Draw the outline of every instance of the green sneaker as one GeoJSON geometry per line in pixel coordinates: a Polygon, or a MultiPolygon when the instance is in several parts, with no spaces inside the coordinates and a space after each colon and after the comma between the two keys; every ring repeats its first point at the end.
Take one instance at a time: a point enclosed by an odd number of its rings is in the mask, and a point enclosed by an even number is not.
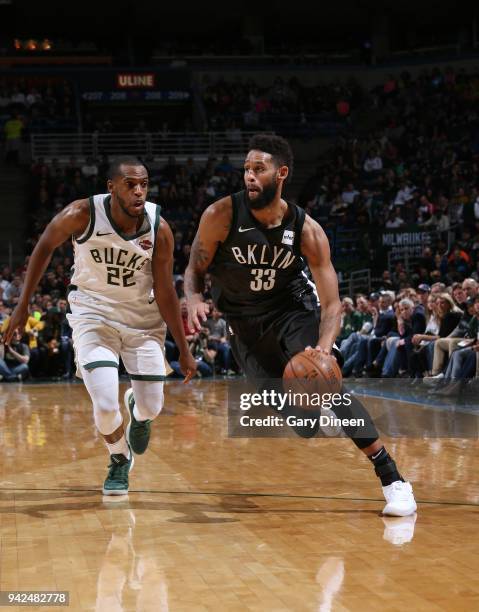
{"type": "Polygon", "coordinates": [[[110,457],[111,461],[107,478],[105,480],[103,488],[103,495],[125,495],[128,493],[129,481],[129,471],[133,468],[134,462],[133,454],[130,450],[130,457],[129,461],[123,454],[112,454],[110,457]]]}
{"type": "Polygon", "coordinates": [[[129,412],[130,420],[126,430],[126,438],[133,452],[137,454],[143,454],[146,450],[149,443],[151,432],[151,420],[141,421],[137,421],[134,416],[133,411],[135,404],[133,393],[133,391],[130,387],[124,394],[124,403],[129,412]]]}

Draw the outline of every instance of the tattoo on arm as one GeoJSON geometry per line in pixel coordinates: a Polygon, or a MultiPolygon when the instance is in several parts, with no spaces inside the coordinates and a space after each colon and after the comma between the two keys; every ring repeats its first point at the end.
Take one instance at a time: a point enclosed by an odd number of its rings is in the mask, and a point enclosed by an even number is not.
{"type": "Polygon", "coordinates": [[[206,266],[209,260],[209,254],[198,235],[197,235],[193,242],[190,254],[190,259],[188,267],[188,273],[185,277],[185,291],[188,296],[196,293],[202,293],[204,290],[204,274],[206,271],[206,266]]]}
{"type": "Polygon", "coordinates": [[[199,266],[200,267],[204,266],[208,261],[209,255],[200,238],[196,236],[193,242],[190,254],[190,261],[195,267],[199,266]]]}

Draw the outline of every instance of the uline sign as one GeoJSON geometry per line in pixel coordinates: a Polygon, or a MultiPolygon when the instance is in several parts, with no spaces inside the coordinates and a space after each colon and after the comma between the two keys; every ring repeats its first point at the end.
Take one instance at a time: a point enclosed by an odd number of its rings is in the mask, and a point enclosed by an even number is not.
{"type": "Polygon", "coordinates": [[[123,89],[146,89],[155,87],[155,77],[154,73],[121,73],[117,75],[117,87],[123,89]]]}

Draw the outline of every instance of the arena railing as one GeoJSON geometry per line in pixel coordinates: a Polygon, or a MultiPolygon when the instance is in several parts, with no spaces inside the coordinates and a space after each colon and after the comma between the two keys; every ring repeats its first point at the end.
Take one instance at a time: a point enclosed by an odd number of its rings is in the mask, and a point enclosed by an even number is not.
{"type": "Polygon", "coordinates": [[[371,291],[371,271],[368,267],[367,269],[361,269],[353,271],[348,274],[341,275],[338,285],[339,285],[339,292],[341,297],[345,297],[347,296],[352,297],[356,294],[361,292],[368,293],[371,291]]]}
{"type": "Polygon", "coordinates": [[[205,160],[212,156],[242,156],[247,148],[249,139],[257,132],[236,130],[234,131],[198,133],[190,132],[157,132],[93,133],[81,133],[31,134],[31,151],[32,159],[44,158],[46,160],[54,158],[66,161],[74,155],[79,161],[88,157],[99,158],[103,153],[109,156],[124,155],[130,155],[139,156],[146,159],[165,160],[170,156],[174,156],[178,159],[192,157],[198,160],[205,160]]]}

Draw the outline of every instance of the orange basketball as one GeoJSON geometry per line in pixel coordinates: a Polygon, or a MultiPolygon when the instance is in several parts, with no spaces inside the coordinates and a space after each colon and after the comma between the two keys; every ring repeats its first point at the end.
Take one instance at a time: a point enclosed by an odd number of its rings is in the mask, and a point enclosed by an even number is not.
{"type": "Polygon", "coordinates": [[[340,393],[342,386],[342,376],[340,368],[336,360],[333,356],[327,355],[313,349],[308,349],[295,355],[287,364],[283,374],[283,379],[287,385],[291,385],[292,379],[303,379],[302,387],[306,390],[313,391],[320,393],[340,393]]]}

